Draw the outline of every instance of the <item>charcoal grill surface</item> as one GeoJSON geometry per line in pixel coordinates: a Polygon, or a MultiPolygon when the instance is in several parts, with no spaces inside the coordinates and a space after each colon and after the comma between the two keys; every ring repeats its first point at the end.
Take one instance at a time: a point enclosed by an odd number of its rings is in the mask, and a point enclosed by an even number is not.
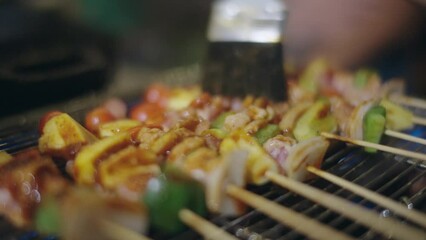
{"type": "MultiPolygon", "coordinates": [[[[326,159],[322,168],[327,171],[405,204],[410,208],[426,213],[426,169],[425,165],[416,160],[385,153],[369,154],[356,147],[343,147],[332,153],[326,159]]],[[[250,190],[291,209],[304,214],[357,238],[364,239],[386,239],[386,238],[351,220],[295,194],[273,184],[269,184],[262,186],[250,186],[250,190]]],[[[245,214],[237,218],[229,218],[222,216],[211,216],[210,220],[217,225],[241,239],[305,239],[305,237],[259,212],[252,208],[245,214]]],[[[29,119],[21,118],[0,130],[0,150],[5,150],[14,153],[37,144],[38,134],[36,130],[37,123],[36,119],[29,119]]],[[[320,178],[307,182],[313,186],[356,203],[377,212],[377,214],[386,217],[393,216],[392,212],[345,190],[320,178]]],[[[41,238],[36,233],[15,229],[3,219],[0,219],[0,239],[52,239],[51,237],[41,238]]],[[[422,145],[392,138],[385,138],[383,142],[388,145],[417,152],[426,153],[426,148],[422,145]]],[[[150,236],[156,239],[200,239],[201,237],[190,229],[180,234],[172,237],[166,237],[156,233],[150,233],[150,236]]],[[[95,105],[92,100],[92,104],[77,104],[81,107],[70,107],[70,114],[78,120],[82,120],[86,111],[95,105]]],[[[426,138],[426,128],[418,126],[407,132],[418,137],[426,138]]],[[[426,110],[412,109],[417,116],[426,116],[426,110]]],[[[398,219],[410,225],[415,225],[403,218],[398,219]]]]}

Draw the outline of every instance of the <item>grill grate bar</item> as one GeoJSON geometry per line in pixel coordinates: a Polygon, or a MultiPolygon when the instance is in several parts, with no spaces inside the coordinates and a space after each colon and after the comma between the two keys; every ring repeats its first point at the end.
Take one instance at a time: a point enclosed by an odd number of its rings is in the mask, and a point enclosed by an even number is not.
{"type": "MultiPolygon", "coordinates": [[[[327,219],[329,219],[337,215],[338,217],[333,220],[332,220],[326,224],[336,228],[340,225],[345,225],[352,220],[350,220],[342,216],[339,217],[339,215],[328,209],[318,214],[318,215],[314,218],[322,222],[327,222],[327,219]]],[[[336,194],[341,194],[348,191],[342,188],[338,188],[337,191],[331,192],[326,190],[332,186],[336,187],[337,189],[337,186],[333,184],[329,184],[329,186],[328,187],[323,189],[324,190],[331,193],[336,194]]],[[[358,165],[355,167],[351,169],[345,174],[341,177],[344,177],[355,171],[358,167],[362,165],[367,164],[367,161],[360,161],[358,165]]],[[[315,204],[310,208],[303,212],[303,214],[309,214],[315,211],[315,208],[323,208],[318,205],[319,204],[315,204]]],[[[366,174],[367,176],[368,172],[364,172],[363,174],[357,176],[353,181],[355,181],[359,179],[362,179],[366,174]]],[[[374,170],[375,169],[370,167],[369,172],[374,170]]],[[[377,167],[380,165],[377,165],[373,167],[377,167]]],[[[294,233],[290,233],[288,234],[292,234],[294,233]]]]}
{"type": "MultiPolygon", "coordinates": [[[[328,217],[332,214],[331,211],[326,211],[324,212],[315,218],[321,221],[325,221],[323,220],[328,217]]],[[[344,176],[350,174],[350,173],[355,171],[356,167],[363,165],[362,163],[354,167],[343,175],[344,176]]],[[[365,177],[366,176],[363,176],[368,174],[368,172],[372,172],[373,170],[371,167],[369,170],[360,176],[358,176],[358,179],[361,179],[365,177]]],[[[385,174],[389,175],[392,175],[390,170],[388,170],[382,174],[382,176],[381,176],[374,179],[383,179],[383,174],[384,176],[385,174]]],[[[312,211],[312,209],[308,209],[308,210],[303,213],[305,213],[309,214],[310,211],[312,211]]],[[[343,190],[339,190],[335,192],[335,194],[338,193],[344,192],[343,190]]],[[[290,233],[283,237],[289,237],[294,233],[290,233]]],[[[367,159],[364,158],[363,162],[365,163],[367,159]]],[[[340,165],[338,164],[333,168],[336,168],[340,165]]],[[[355,197],[354,193],[353,195],[352,193],[351,197],[355,197]]],[[[394,169],[398,168],[394,166],[393,166],[394,169]]],[[[339,221],[340,224],[342,224],[342,221],[339,221]]],[[[394,138],[392,142],[395,142],[394,138]]],[[[412,166],[411,164],[411,168],[415,168],[412,166]]],[[[372,183],[369,183],[369,185],[372,185],[372,183]]],[[[356,224],[352,226],[356,226],[358,224],[356,224]]],[[[315,208],[315,206],[311,207],[314,208],[315,208]]],[[[366,202],[368,201],[364,201],[362,202],[366,202]]],[[[356,181],[356,178],[355,180],[352,181],[356,181]]],[[[341,218],[344,219],[344,217],[341,218]]],[[[378,166],[380,165],[375,165],[378,166]]],[[[331,170],[330,168],[329,171],[331,170]]]]}
{"type": "MultiPolygon", "coordinates": [[[[380,183],[378,182],[384,181],[387,177],[384,176],[387,175],[391,175],[390,173],[395,170],[392,169],[398,168],[401,165],[407,165],[405,164],[407,163],[403,162],[397,161],[395,165],[392,165],[392,168],[387,170],[382,174],[378,177],[374,177],[370,182],[366,184],[361,184],[357,182],[359,181],[352,181],[354,182],[368,188],[372,188],[373,190],[372,186],[376,182],[380,183]]],[[[375,191],[379,193],[385,191],[386,189],[391,187],[393,183],[395,183],[397,179],[398,178],[404,174],[408,174],[410,170],[415,168],[415,166],[410,164],[408,169],[407,169],[403,166],[401,168],[405,170],[399,174],[395,177],[392,177],[390,182],[388,182],[384,185],[375,190],[375,191]]],[[[351,232],[355,231],[358,226],[354,224],[343,229],[343,231],[351,232]]],[[[358,203],[363,205],[367,203],[369,202],[365,199],[358,203]]],[[[387,162],[391,161],[395,158],[390,158],[392,159],[386,158],[385,164],[389,164],[387,162]]],[[[358,198],[353,194],[351,194],[350,198],[352,199],[354,198],[358,198]]],[[[404,143],[406,145],[408,144],[405,140],[404,143]]],[[[397,143],[397,140],[392,141],[397,143]]],[[[373,209],[377,209],[378,207],[377,206],[373,209]]]]}
{"type": "MultiPolygon", "coordinates": [[[[293,205],[289,206],[293,209],[299,208],[305,206],[312,206],[305,211],[301,211],[304,213],[310,215],[314,218],[314,213],[320,211],[320,212],[327,211],[327,209],[323,208],[316,204],[314,204],[308,200],[301,198],[303,197],[298,197],[299,199],[300,200],[293,205]]],[[[287,192],[287,193],[273,200],[276,202],[284,203],[284,202],[288,201],[289,196],[295,195],[291,192],[287,192]]],[[[294,232],[290,229],[286,232],[292,234],[290,235],[287,234],[283,236],[286,237],[297,237],[294,235],[300,236],[298,233],[294,232]]],[[[264,232],[259,232],[262,236],[267,235],[271,235],[272,233],[270,229],[269,229],[264,232]]],[[[347,160],[349,160],[358,156],[359,152],[354,153],[356,154],[351,154],[347,160]]],[[[330,184],[325,187],[325,189],[329,190],[329,188],[336,188],[336,186],[330,185],[330,184]]],[[[276,224],[273,228],[274,231],[281,228],[279,228],[280,224],[276,224]]],[[[314,181],[314,184],[320,182],[318,181],[322,181],[324,184],[326,180],[322,180],[318,179],[314,181]]],[[[252,225],[248,227],[251,228],[255,229],[257,227],[252,225]]],[[[362,165],[364,161],[360,161],[357,165],[362,165]]],[[[329,213],[336,215],[336,214],[329,211],[329,213]]],[[[350,168],[349,171],[351,170],[350,168]]]]}
{"type": "MultiPolygon", "coordinates": [[[[371,206],[371,210],[374,210],[378,212],[378,214],[383,214],[383,208],[373,203],[372,203],[365,199],[361,200],[363,201],[358,202],[359,205],[364,205],[364,206],[369,203],[372,207],[371,206]]],[[[395,181],[391,180],[393,181],[389,182],[378,189],[374,190],[378,193],[380,193],[382,192],[388,188],[392,186],[395,181]]],[[[342,231],[349,232],[353,232],[357,230],[358,226],[355,224],[351,225],[350,225],[343,229],[342,230],[342,231]]],[[[410,169],[404,172],[405,175],[409,174],[410,169]]],[[[350,199],[357,198],[353,193],[353,196],[350,197],[350,199]]],[[[409,167],[413,167],[415,166],[411,166],[409,167]]]]}
{"type": "MultiPolygon", "coordinates": [[[[403,171],[392,178],[391,180],[381,187],[375,190],[375,191],[392,199],[396,200],[398,196],[402,195],[406,190],[415,180],[420,178],[425,172],[419,174],[409,181],[408,181],[402,186],[400,186],[396,189],[400,189],[391,194],[385,194],[385,191],[395,187],[395,183],[399,181],[403,176],[412,176],[415,172],[417,168],[418,170],[419,164],[417,163],[408,165],[408,168],[402,167],[403,171]]],[[[341,230],[343,231],[348,232],[353,232],[357,230],[357,226],[354,224],[341,230]]],[[[397,165],[393,165],[392,167],[403,165],[407,166],[407,161],[397,161],[397,165]]],[[[409,142],[400,140],[395,142],[402,142],[399,145],[407,146],[405,145],[413,146],[409,142]]],[[[373,209],[377,211],[381,210],[383,215],[385,210],[379,206],[375,206],[373,209]]],[[[384,179],[383,175],[376,178],[373,178],[372,182],[379,180],[383,180],[384,179]]],[[[368,231],[368,232],[364,234],[364,238],[365,237],[372,231],[368,231]]],[[[417,146],[415,151],[419,150],[420,146],[417,146]]],[[[392,160],[396,160],[396,156],[393,156],[392,160]]],[[[365,198],[362,202],[369,202],[365,198]]],[[[389,172],[392,170],[387,170],[384,174],[389,172]]]]}
{"type": "MultiPolygon", "coordinates": [[[[416,181],[422,177],[426,176],[426,172],[424,172],[419,174],[410,180],[391,195],[390,196],[390,197],[395,199],[397,197],[395,196],[401,195],[416,181]]],[[[413,165],[412,165],[413,167],[415,166],[413,165]]]]}
{"type": "Polygon", "coordinates": [[[0,139],[0,151],[6,151],[10,153],[14,153],[20,150],[30,147],[36,146],[38,142],[39,135],[37,131],[25,131],[27,132],[22,132],[18,134],[16,134],[6,138],[0,139]]]}

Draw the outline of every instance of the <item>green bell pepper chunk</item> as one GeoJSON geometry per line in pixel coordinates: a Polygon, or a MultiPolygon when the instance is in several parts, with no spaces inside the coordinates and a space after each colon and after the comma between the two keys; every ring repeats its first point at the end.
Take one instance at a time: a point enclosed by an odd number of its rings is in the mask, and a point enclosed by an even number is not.
{"type": "Polygon", "coordinates": [[[259,130],[255,133],[255,137],[259,144],[261,145],[264,143],[269,139],[279,134],[280,133],[280,129],[278,125],[274,124],[269,124],[259,130]]]}
{"type": "Polygon", "coordinates": [[[372,75],[376,73],[374,70],[368,69],[359,69],[355,74],[354,86],[360,89],[364,88],[367,84],[369,79],[372,75]]]}
{"type": "Polygon", "coordinates": [[[294,129],[293,133],[297,141],[301,141],[309,139],[316,136],[321,132],[334,132],[337,128],[337,121],[334,116],[330,115],[330,104],[328,100],[321,99],[317,101],[310,107],[306,111],[298,120],[294,129]]]}
{"type": "Polygon", "coordinates": [[[49,234],[54,234],[56,235],[60,233],[61,222],[60,209],[58,204],[53,197],[47,197],[41,204],[37,209],[35,216],[35,226],[36,230],[42,233],[49,234]]]}
{"type": "Polygon", "coordinates": [[[211,123],[211,129],[223,129],[225,120],[229,115],[234,114],[231,112],[225,112],[221,114],[211,123]]]}
{"type": "Polygon", "coordinates": [[[143,201],[149,210],[149,216],[151,227],[156,230],[166,234],[175,234],[185,229],[185,225],[180,221],[179,212],[182,209],[189,209],[202,216],[207,215],[207,208],[205,202],[204,190],[200,183],[190,178],[181,172],[174,168],[166,167],[165,172],[163,175],[149,181],[147,188],[143,197],[143,201]]]}
{"type": "MultiPolygon", "coordinates": [[[[370,109],[367,112],[364,117],[363,122],[363,140],[374,143],[379,143],[385,130],[386,122],[386,110],[384,107],[380,106],[375,106],[370,109]]],[[[372,153],[378,152],[377,151],[377,149],[365,147],[365,151],[372,153]]]]}
{"type": "Polygon", "coordinates": [[[316,93],[318,90],[318,83],[317,78],[323,74],[328,70],[328,63],[323,59],[317,59],[309,64],[302,74],[299,81],[299,85],[305,90],[312,93],[316,93]]]}

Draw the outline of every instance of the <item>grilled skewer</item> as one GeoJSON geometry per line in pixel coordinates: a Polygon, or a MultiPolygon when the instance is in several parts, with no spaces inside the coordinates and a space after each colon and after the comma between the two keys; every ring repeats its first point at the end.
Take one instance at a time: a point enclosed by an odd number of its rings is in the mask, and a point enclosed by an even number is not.
{"type": "Polygon", "coordinates": [[[413,123],[417,123],[415,124],[426,126],[426,120],[425,118],[417,117],[419,116],[414,116],[413,119],[413,123]]]}
{"type": "Polygon", "coordinates": [[[232,185],[227,187],[227,193],[233,197],[238,199],[244,202],[269,216],[283,224],[289,226],[294,229],[294,230],[303,234],[310,238],[320,240],[337,239],[348,240],[353,238],[330,227],[308,217],[278,204],[241,188],[232,185]]]}
{"type": "Polygon", "coordinates": [[[271,172],[267,172],[266,175],[271,181],[296,193],[304,196],[311,200],[329,208],[362,224],[386,236],[390,236],[399,239],[421,239],[425,237],[426,232],[416,228],[405,225],[392,218],[382,218],[373,212],[360,206],[328,193],[322,191],[308,185],[271,172]]]}
{"type": "Polygon", "coordinates": [[[327,172],[321,170],[312,166],[308,166],[307,169],[308,171],[333,183],[351,191],[377,204],[381,205],[398,214],[426,228],[426,214],[420,212],[412,209],[409,209],[405,206],[381,195],[366,188],[357,185],[344,179],[327,172]]]}
{"type": "Polygon", "coordinates": [[[35,228],[42,233],[59,235],[65,239],[128,239],[139,240],[146,239],[136,231],[143,231],[145,223],[144,213],[139,204],[134,204],[106,196],[101,196],[82,187],[72,187],[69,182],[59,171],[50,157],[40,155],[36,149],[32,149],[16,154],[13,158],[9,158],[0,164],[0,192],[3,197],[0,206],[0,213],[17,226],[25,228],[35,228]]]}
{"type": "Polygon", "coordinates": [[[426,109],[426,101],[422,99],[412,97],[408,96],[398,95],[391,95],[389,98],[393,101],[402,105],[403,105],[420,108],[425,109],[426,109]]]}
{"type": "Polygon", "coordinates": [[[124,239],[129,240],[151,240],[151,238],[149,238],[141,234],[130,229],[117,224],[109,221],[101,221],[102,227],[102,229],[108,236],[110,238],[113,240],[120,240],[124,239]]]}
{"type": "Polygon", "coordinates": [[[236,238],[222,229],[213,224],[191,211],[187,209],[183,209],[179,212],[179,216],[182,221],[196,231],[202,235],[205,239],[218,240],[234,240],[238,239],[236,238]]]}
{"type": "MultiPolygon", "coordinates": [[[[99,160],[99,159],[94,159],[94,162],[96,162],[96,160],[99,160]]],[[[167,149],[164,149],[165,152],[167,152],[167,149]]],[[[94,178],[94,176],[91,177],[94,178]]],[[[126,143],[126,144],[128,144],[126,143]]],[[[111,153],[109,152],[109,153],[111,153]]],[[[84,135],[84,134],[83,134],[84,135]]],[[[84,136],[83,137],[84,137],[84,136]]]]}
{"type": "Polygon", "coordinates": [[[334,134],[323,132],[320,135],[326,138],[331,139],[337,140],[353,144],[365,147],[373,148],[377,149],[381,151],[387,152],[411,158],[418,159],[422,161],[426,161],[426,154],[419,153],[401,149],[396,148],[374,143],[371,143],[366,141],[358,140],[340,136],[334,134]]]}
{"type": "Polygon", "coordinates": [[[417,137],[407,134],[391,130],[387,129],[384,133],[385,134],[388,136],[389,136],[401,139],[412,142],[417,143],[424,145],[426,145],[426,139],[421,138],[417,137]]]}

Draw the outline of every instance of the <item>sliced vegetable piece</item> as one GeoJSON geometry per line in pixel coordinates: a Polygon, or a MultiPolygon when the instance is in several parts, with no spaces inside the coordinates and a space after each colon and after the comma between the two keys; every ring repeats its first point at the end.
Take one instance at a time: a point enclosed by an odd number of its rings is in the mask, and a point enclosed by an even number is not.
{"type": "Polygon", "coordinates": [[[36,230],[42,233],[47,234],[53,234],[58,235],[61,231],[61,221],[62,217],[60,211],[60,207],[58,203],[52,196],[48,196],[43,200],[41,204],[37,209],[35,215],[35,222],[34,222],[36,230]]]}
{"type": "Polygon", "coordinates": [[[103,138],[112,136],[124,131],[127,131],[136,127],[142,125],[142,123],[136,120],[126,119],[120,119],[122,120],[118,120],[102,124],[99,127],[99,137],[103,138]]]}
{"type": "Polygon", "coordinates": [[[122,119],[126,117],[127,113],[127,105],[124,100],[114,97],[105,101],[102,106],[110,113],[114,116],[115,119],[122,119]]]}
{"type": "Polygon", "coordinates": [[[165,110],[160,105],[153,103],[144,102],[142,103],[137,105],[131,109],[130,114],[131,119],[137,120],[144,123],[146,125],[150,127],[161,127],[165,120],[164,112],[165,110]]]}
{"type": "Polygon", "coordinates": [[[314,166],[320,168],[325,154],[330,143],[323,137],[317,136],[304,141],[302,141],[295,145],[290,149],[289,154],[285,163],[285,167],[286,175],[290,178],[300,181],[304,181],[308,180],[314,176],[306,170],[306,166],[314,166]]]}
{"type": "Polygon", "coordinates": [[[176,110],[180,110],[185,108],[189,106],[197,97],[201,95],[201,90],[199,87],[195,86],[194,87],[180,88],[175,88],[171,90],[169,99],[167,103],[167,109],[176,110]]]}
{"type": "Polygon", "coordinates": [[[351,113],[347,118],[347,122],[346,127],[344,130],[343,135],[347,136],[347,137],[360,140],[364,139],[363,134],[364,122],[364,118],[367,112],[373,107],[377,105],[377,101],[366,101],[354,108],[351,113]]]}
{"type": "Polygon", "coordinates": [[[362,68],[364,69],[360,69],[355,73],[354,86],[360,89],[361,89],[368,85],[367,84],[370,78],[373,74],[377,74],[375,70],[370,69],[362,68]]]}
{"type": "Polygon", "coordinates": [[[74,173],[77,183],[82,184],[93,184],[95,181],[95,170],[96,161],[100,161],[104,157],[120,150],[131,144],[131,136],[129,132],[124,132],[98,141],[90,145],[86,146],[80,151],[76,157],[74,165],[74,173]]]}
{"type": "Polygon", "coordinates": [[[228,133],[226,131],[219,129],[208,129],[204,131],[203,131],[201,135],[203,136],[210,135],[214,136],[215,137],[218,139],[222,139],[226,137],[228,133]]]}
{"type": "Polygon", "coordinates": [[[5,164],[10,161],[13,157],[11,155],[4,151],[0,151],[0,166],[4,165],[5,164]]]}
{"type": "Polygon", "coordinates": [[[86,116],[85,121],[85,125],[89,131],[96,134],[98,132],[99,128],[100,125],[114,120],[116,119],[115,117],[107,108],[103,107],[98,107],[89,112],[86,116]]]}
{"type": "Polygon", "coordinates": [[[144,204],[148,207],[150,223],[153,229],[160,231],[167,234],[174,234],[181,231],[185,228],[184,224],[180,221],[178,214],[181,209],[189,209],[202,216],[207,215],[207,210],[205,202],[204,190],[201,184],[175,168],[170,167],[166,167],[165,174],[161,176],[151,179],[148,183],[147,188],[142,200],[144,204]]]}
{"type": "Polygon", "coordinates": [[[315,93],[318,91],[318,78],[322,76],[321,75],[325,74],[328,69],[328,65],[326,61],[323,59],[318,59],[310,63],[301,76],[299,82],[300,86],[305,90],[310,92],[315,93]]]}
{"type": "Polygon", "coordinates": [[[97,138],[72,118],[68,114],[62,113],[52,117],[44,124],[42,132],[43,132],[39,140],[39,148],[42,153],[48,152],[54,155],[59,155],[62,157],[68,157],[76,152],[83,146],[97,141],[97,138]]]}
{"type": "Polygon", "coordinates": [[[410,129],[413,127],[413,114],[409,111],[398,105],[389,101],[390,100],[383,99],[380,103],[380,105],[384,107],[386,110],[386,114],[387,119],[386,124],[386,128],[392,130],[396,131],[400,131],[410,129]]]}
{"type": "Polygon", "coordinates": [[[101,162],[99,164],[98,171],[98,179],[104,188],[116,190],[116,192],[123,193],[121,196],[130,200],[137,200],[139,197],[139,193],[144,190],[150,178],[160,175],[161,171],[154,153],[148,150],[138,148],[134,146],[130,146],[116,153],[111,155],[101,162]]]}
{"type": "Polygon", "coordinates": [[[97,239],[130,239],[127,235],[123,235],[119,238],[115,237],[120,234],[111,234],[114,230],[110,226],[119,226],[129,231],[133,231],[144,234],[147,227],[147,218],[144,210],[140,203],[136,202],[129,202],[111,195],[107,196],[94,192],[93,189],[89,189],[78,187],[74,187],[65,194],[55,199],[59,205],[62,218],[61,231],[60,238],[65,239],[92,240],[97,239]]]}
{"type": "Polygon", "coordinates": [[[284,131],[288,132],[292,132],[296,124],[299,119],[303,114],[313,103],[311,102],[303,102],[297,104],[290,108],[290,110],[284,115],[279,124],[279,127],[284,131]]]}
{"type": "Polygon", "coordinates": [[[52,111],[43,115],[39,122],[38,129],[40,134],[43,134],[43,130],[46,124],[49,120],[55,116],[60,115],[63,113],[59,111],[52,111]]]}
{"type": "Polygon", "coordinates": [[[192,137],[186,138],[179,143],[174,147],[172,149],[168,155],[167,157],[167,161],[171,163],[174,162],[179,162],[182,160],[189,154],[195,150],[201,147],[205,146],[205,142],[203,138],[196,136],[192,137]]]}
{"type": "Polygon", "coordinates": [[[278,125],[274,124],[269,124],[267,125],[259,130],[260,131],[256,132],[255,137],[258,142],[258,143],[262,145],[264,143],[269,139],[279,134],[280,133],[280,129],[278,125]]]}
{"type": "Polygon", "coordinates": [[[224,124],[226,117],[227,117],[234,113],[232,112],[225,112],[221,114],[211,123],[211,129],[222,129],[224,128],[224,124]]]}
{"type": "Polygon", "coordinates": [[[193,132],[184,128],[176,128],[178,129],[173,129],[161,136],[157,139],[151,144],[150,149],[151,150],[157,155],[161,155],[166,154],[184,138],[186,137],[193,136],[193,132]]]}
{"type": "Polygon", "coordinates": [[[278,166],[274,159],[259,145],[255,138],[249,135],[245,132],[241,130],[233,132],[228,136],[221,142],[219,151],[221,155],[226,155],[238,149],[245,149],[248,153],[248,158],[247,162],[246,171],[247,182],[250,183],[260,185],[266,183],[267,181],[265,174],[267,171],[278,172],[278,166]]]}
{"type": "Polygon", "coordinates": [[[226,216],[238,216],[244,213],[246,206],[241,202],[233,198],[226,194],[226,186],[233,185],[244,188],[246,184],[245,170],[248,158],[248,152],[243,149],[237,149],[226,155],[221,157],[218,165],[214,167],[212,171],[209,173],[205,183],[206,187],[207,205],[210,211],[214,213],[219,213],[226,216]]]}
{"type": "Polygon", "coordinates": [[[306,140],[313,137],[318,136],[319,132],[335,132],[337,129],[337,121],[334,116],[331,115],[330,110],[330,105],[329,101],[325,100],[318,100],[302,115],[296,125],[293,133],[296,139],[300,141],[306,140]]]}
{"type": "MultiPolygon", "coordinates": [[[[384,107],[380,106],[374,106],[366,113],[364,117],[363,136],[363,140],[368,141],[374,143],[379,143],[385,130],[386,120],[386,110],[384,107]]],[[[365,148],[365,151],[372,153],[378,152],[377,151],[377,149],[371,148],[365,148]]]]}
{"type": "Polygon", "coordinates": [[[168,104],[171,92],[171,89],[165,85],[157,83],[158,84],[151,84],[147,89],[144,95],[144,99],[146,102],[153,103],[157,104],[163,108],[165,108],[168,104]]]}

